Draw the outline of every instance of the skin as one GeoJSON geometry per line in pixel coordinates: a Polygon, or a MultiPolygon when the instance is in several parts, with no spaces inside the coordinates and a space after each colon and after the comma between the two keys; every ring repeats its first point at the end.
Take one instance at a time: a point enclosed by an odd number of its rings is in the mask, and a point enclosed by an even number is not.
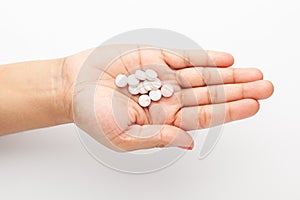
{"type": "Polygon", "coordinates": [[[204,128],[249,117],[257,113],[259,109],[259,100],[265,99],[271,96],[273,92],[273,86],[271,82],[263,79],[263,75],[261,71],[255,68],[228,68],[234,64],[234,58],[228,53],[212,51],[191,51],[167,50],[150,48],[146,49],[138,46],[114,45],[87,50],[71,56],[54,60],[27,62],[0,66],[0,97],[1,101],[0,110],[0,136],[21,131],[70,123],[74,123],[104,145],[116,151],[128,151],[158,147],[167,147],[172,146],[191,150],[194,145],[193,140],[187,131],[204,128]],[[174,95],[169,98],[163,98],[157,102],[152,102],[148,108],[141,108],[137,102],[137,96],[131,96],[125,88],[117,88],[114,83],[115,77],[119,74],[124,74],[136,70],[139,65],[144,70],[150,66],[156,70],[161,81],[171,83],[175,89],[174,95]],[[79,84],[76,80],[81,75],[80,71],[95,50],[100,55],[93,61],[91,69],[101,72],[101,76],[88,77],[88,81],[79,84]],[[129,49],[136,49],[130,53],[123,54],[108,67],[101,61],[114,51],[125,52],[129,49]],[[91,86],[97,86],[93,94],[94,102],[92,106],[83,99],[91,86]]]}

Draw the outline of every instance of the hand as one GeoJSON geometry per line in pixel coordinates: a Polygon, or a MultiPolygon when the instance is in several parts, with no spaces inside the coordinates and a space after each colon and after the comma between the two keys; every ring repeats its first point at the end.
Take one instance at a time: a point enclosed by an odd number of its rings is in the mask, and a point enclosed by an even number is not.
{"type": "Polygon", "coordinates": [[[212,51],[172,51],[154,48],[147,48],[129,45],[101,47],[83,52],[66,58],[63,68],[64,75],[67,79],[66,96],[69,103],[69,109],[75,123],[99,142],[116,151],[128,151],[148,148],[173,146],[188,149],[193,149],[193,139],[186,131],[205,128],[223,123],[246,118],[256,114],[259,108],[258,100],[270,97],[273,92],[273,86],[271,82],[264,80],[261,72],[254,68],[241,69],[237,68],[226,68],[233,64],[234,60],[230,54],[212,51]],[[150,68],[155,70],[162,81],[172,83],[175,89],[175,94],[169,98],[163,98],[157,102],[152,102],[148,108],[142,108],[137,102],[137,96],[131,96],[126,88],[116,88],[114,80],[117,75],[132,72],[139,68],[145,69],[150,68]],[[111,65],[106,66],[112,59],[116,59],[111,65]]]}

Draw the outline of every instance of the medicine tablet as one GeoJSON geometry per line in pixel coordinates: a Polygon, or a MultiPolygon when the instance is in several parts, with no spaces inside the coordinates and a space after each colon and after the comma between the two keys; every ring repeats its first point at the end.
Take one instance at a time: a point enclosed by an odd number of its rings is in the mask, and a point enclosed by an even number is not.
{"type": "Polygon", "coordinates": [[[174,91],[174,89],[172,85],[167,83],[163,85],[161,89],[162,96],[167,97],[171,97],[173,95],[174,91]]]}
{"type": "Polygon", "coordinates": [[[152,101],[157,101],[161,99],[162,95],[162,94],[160,90],[152,90],[149,92],[149,96],[152,101]]]}
{"type": "Polygon", "coordinates": [[[161,86],[161,80],[159,78],[155,78],[155,79],[156,80],[152,81],[151,82],[152,89],[159,89],[161,86]]]}
{"type": "Polygon", "coordinates": [[[141,70],[137,70],[135,73],[135,77],[139,80],[143,81],[146,80],[146,73],[145,72],[141,70]]]}
{"type": "Polygon", "coordinates": [[[148,95],[144,94],[140,96],[138,100],[139,105],[143,107],[148,107],[150,105],[151,101],[150,97],[148,95]]]}
{"type": "Polygon", "coordinates": [[[115,79],[115,83],[117,87],[121,87],[121,88],[126,86],[127,84],[128,79],[126,75],[123,74],[119,74],[115,79]]]}
{"type": "Polygon", "coordinates": [[[137,85],[138,91],[141,95],[142,94],[146,94],[148,92],[144,87],[142,82],[140,83],[139,83],[138,87],[137,85]]]}
{"type": "Polygon", "coordinates": [[[156,79],[158,75],[157,74],[154,70],[150,69],[148,69],[145,71],[147,79],[151,81],[155,79],[155,77],[156,79]]]}
{"type": "Polygon", "coordinates": [[[137,87],[128,86],[128,90],[130,94],[135,95],[136,95],[140,92],[139,91],[137,87]]]}
{"type": "Polygon", "coordinates": [[[137,86],[139,84],[139,80],[136,78],[134,74],[132,74],[128,76],[127,81],[128,85],[133,86],[137,86]]]}
{"type": "Polygon", "coordinates": [[[150,81],[145,80],[143,83],[143,87],[148,91],[150,91],[152,89],[152,85],[150,81]]]}

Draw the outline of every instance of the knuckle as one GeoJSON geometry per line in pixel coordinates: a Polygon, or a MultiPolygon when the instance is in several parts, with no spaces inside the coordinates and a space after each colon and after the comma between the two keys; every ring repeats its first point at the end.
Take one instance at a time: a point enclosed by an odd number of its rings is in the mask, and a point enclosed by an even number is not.
{"type": "Polygon", "coordinates": [[[190,66],[191,64],[190,56],[188,51],[184,50],[183,53],[183,62],[185,66],[190,66]]]}
{"type": "Polygon", "coordinates": [[[208,85],[212,82],[212,75],[211,70],[205,69],[203,69],[203,76],[204,82],[207,86],[208,85]]]}
{"type": "Polygon", "coordinates": [[[172,143],[175,138],[177,134],[172,131],[172,135],[170,132],[170,128],[169,130],[164,130],[167,128],[167,124],[166,126],[162,126],[159,138],[159,142],[157,144],[158,147],[164,147],[168,146],[172,143]]]}
{"type": "Polygon", "coordinates": [[[208,113],[207,107],[200,107],[199,116],[199,128],[205,128],[209,127],[211,119],[211,115],[209,111],[208,113]]]}
{"type": "Polygon", "coordinates": [[[182,119],[181,114],[182,111],[181,110],[177,112],[174,116],[174,121],[173,122],[174,126],[179,127],[181,127],[181,120],[182,122],[181,117],[182,119]]]}
{"type": "Polygon", "coordinates": [[[183,70],[177,70],[175,73],[175,79],[178,84],[184,87],[185,87],[186,84],[187,86],[186,80],[182,77],[184,77],[183,70]]]}
{"type": "Polygon", "coordinates": [[[199,81],[199,86],[203,86],[206,85],[205,74],[205,69],[202,67],[198,67],[194,68],[195,77],[197,78],[197,81],[199,81]]]}
{"type": "Polygon", "coordinates": [[[117,151],[119,152],[128,151],[130,150],[130,146],[132,146],[132,139],[131,139],[125,134],[121,134],[121,135],[117,137],[113,140],[112,141],[113,144],[117,147],[117,151]]]}
{"type": "Polygon", "coordinates": [[[209,87],[209,90],[211,102],[213,105],[213,103],[217,103],[218,98],[219,94],[217,93],[219,93],[216,87],[209,87]]]}

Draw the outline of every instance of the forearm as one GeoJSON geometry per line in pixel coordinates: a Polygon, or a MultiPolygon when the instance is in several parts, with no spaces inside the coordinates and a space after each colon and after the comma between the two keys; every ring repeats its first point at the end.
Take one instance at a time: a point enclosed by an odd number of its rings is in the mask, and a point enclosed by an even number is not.
{"type": "Polygon", "coordinates": [[[0,135],[3,135],[20,131],[58,125],[72,122],[72,119],[70,111],[70,98],[65,91],[65,80],[63,77],[63,65],[64,59],[57,59],[54,60],[27,62],[5,65],[0,65],[0,135]]]}

